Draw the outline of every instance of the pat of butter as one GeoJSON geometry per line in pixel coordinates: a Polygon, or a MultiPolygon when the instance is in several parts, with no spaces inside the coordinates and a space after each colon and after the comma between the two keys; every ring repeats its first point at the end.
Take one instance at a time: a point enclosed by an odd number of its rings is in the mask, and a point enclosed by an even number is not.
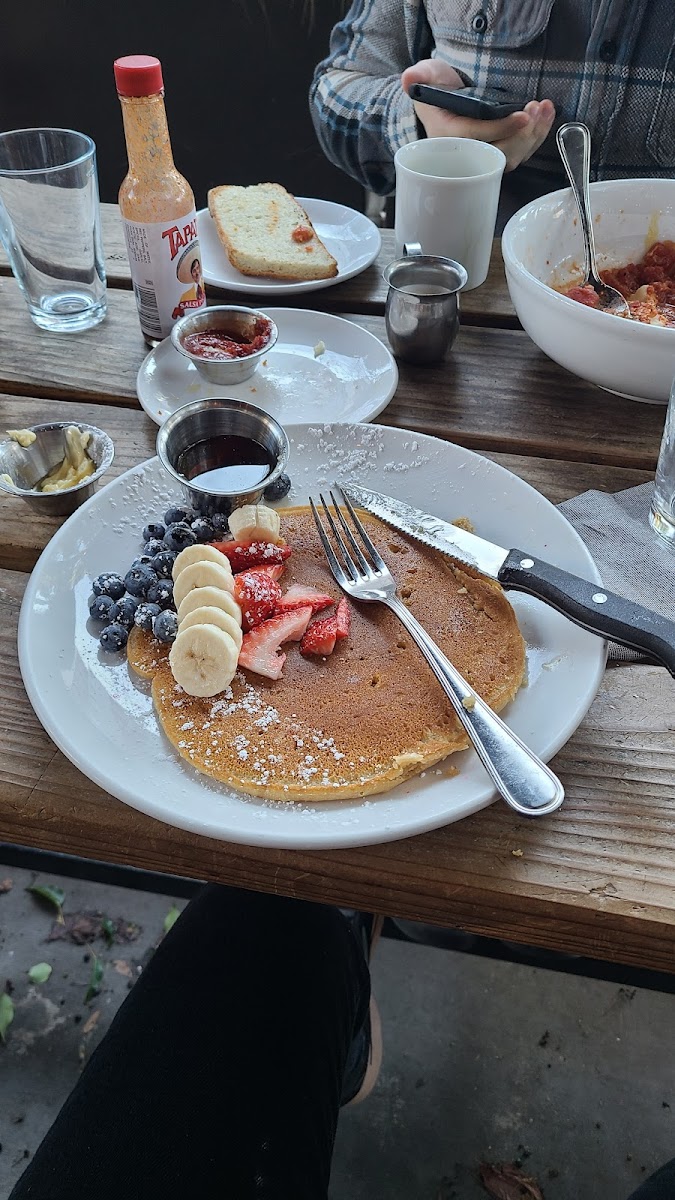
{"type": "Polygon", "coordinates": [[[316,358],[324,354],[326,349],[325,345],[323,341],[319,341],[314,347],[314,357],[316,358]]]}
{"type": "Polygon", "coordinates": [[[55,466],[37,486],[37,490],[46,493],[58,492],[75,486],[94,473],[95,469],[95,464],[85,451],[91,436],[88,431],[83,431],[74,426],[70,426],[65,431],[66,452],[63,461],[55,466]]]}
{"type": "Polygon", "coordinates": [[[423,755],[417,752],[411,752],[413,751],[394,756],[394,765],[398,768],[405,768],[411,765],[416,765],[424,761],[423,755]]]}
{"type": "Polygon", "coordinates": [[[22,430],[7,430],[7,436],[18,443],[21,447],[26,448],[33,444],[36,439],[36,435],[33,431],[26,429],[22,430]]]}

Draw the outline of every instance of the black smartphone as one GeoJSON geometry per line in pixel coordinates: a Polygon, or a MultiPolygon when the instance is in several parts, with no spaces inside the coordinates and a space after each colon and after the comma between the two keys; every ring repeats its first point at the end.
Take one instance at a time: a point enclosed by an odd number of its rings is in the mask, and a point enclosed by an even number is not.
{"type": "Polygon", "coordinates": [[[493,89],[464,88],[459,90],[453,90],[415,82],[409,89],[411,99],[441,108],[459,116],[487,120],[499,119],[522,110],[526,101],[511,100],[508,93],[493,89]]]}

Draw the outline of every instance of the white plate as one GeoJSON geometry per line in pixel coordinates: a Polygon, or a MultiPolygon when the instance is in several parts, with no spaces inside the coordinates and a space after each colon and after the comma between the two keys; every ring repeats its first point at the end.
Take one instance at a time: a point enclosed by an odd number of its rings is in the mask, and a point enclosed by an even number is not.
{"type": "Polygon", "coordinates": [[[197,218],[204,278],[206,282],[226,289],[254,294],[290,294],[319,290],[345,281],[362,272],[377,258],[381,244],[381,237],[378,227],[364,214],[340,204],[324,200],[298,197],[298,201],[306,211],[319,237],[338,264],[338,275],[328,279],[293,282],[244,275],[233,267],[218,236],[216,227],[207,208],[198,211],[197,218]]]}
{"type": "MultiPolygon", "coordinates": [[[[26,689],[39,719],[62,751],[96,783],[128,804],[172,825],[230,841],[281,848],[329,848],[383,842],[419,833],[460,819],[492,802],[495,794],[475,754],[466,751],[449,759],[460,775],[446,779],[441,765],[383,795],[366,800],[301,804],[266,802],[233,792],[186,766],[160,732],[145,684],[132,678],[124,656],[104,656],[88,628],[87,602],[92,578],[107,568],[123,572],[141,547],[140,531],[147,520],[160,518],[167,503],[180,498],[155,458],[110,483],[74,513],[49,542],[29,579],[19,619],[19,660],[26,689]]],[[[288,427],[291,446],[290,471],[294,484],[288,503],[300,503],[338,477],[399,497],[448,519],[467,514],[480,532],[505,546],[517,545],[593,581],[601,582],[589,553],[564,516],[530,486],[501,467],[468,450],[433,438],[375,424],[288,427]]],[[[564,744],[586,713],[600,684],[605,662],[605,644],[539,601],[514,593],[512,601],[528,646],[528,683],[503,713],[508,723],[545,760],[564,744]]]]}
{"type": "Polygon", "coordinates": [[[192,362],[178,352],[168,337],[148,354],[137,373],[137,392],[141,405],[149,416],[161,425],[168,415],[187,402],[204,397],[234,397],[258,405],[283,424],[310,421],[369,421],[383,410],[397,389],[398,370],[392,354],[377,337],[354,323],[336,316],[310,310],[266,307],[263,311],[276,323],[279,331],[278,341],[250,378],[237,385],[217,386],[204,379],[192,362]],[[314,349],[321,341],[326,351],[315,358],[314,349]]]}

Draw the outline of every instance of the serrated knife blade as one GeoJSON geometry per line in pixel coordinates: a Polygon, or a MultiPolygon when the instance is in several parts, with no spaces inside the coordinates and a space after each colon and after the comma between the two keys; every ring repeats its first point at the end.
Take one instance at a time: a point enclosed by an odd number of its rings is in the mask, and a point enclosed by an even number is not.
{"type": "Polygon", "coordinates": [[[336,485],[352,503],[370,512],[401,532],[440,552],[463,562],[496,580],[505,588],[530,594],[556,609],[578,625],[599,636],[611,639],[659,660],[675,678],[675,622],[613,593],[595,582],[582,579],[522,550],[503,548],[400,500],[366,488],[338,481],[336,485]]]}
{"type": "Polygon", "coordinates": [[[400,531],[447,555],[458,559],[494,579],[498,579],[499,573],[510,552],[437,517],[419,510],[403,501],[358,486],[339,484],[340,489],[349,499],[400,531]]]}

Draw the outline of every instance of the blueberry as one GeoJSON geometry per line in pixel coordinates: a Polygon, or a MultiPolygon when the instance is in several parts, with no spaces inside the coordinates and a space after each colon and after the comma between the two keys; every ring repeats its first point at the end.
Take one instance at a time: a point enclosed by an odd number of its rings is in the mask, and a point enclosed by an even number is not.
{"type": "Polygon", "coordinates": [[[95,620],[110,622],[113,618],[113,611],[116,606],[115,601],[109,596],[104,594],[98,595],[92,594],[89,599],[89,608],[90,616],[95,620]]]}
{"type": "Polygon", "coordinates": [[[273,502],[282,498],[287,495],[291,487],[291,482],[290,478],[287,474],[283,473],[264,490],[263,496],[266,501],[273,502]]]}
{"type": "Polygon", "coordinates": [[[144,554],[152,558],[162,551],[165,547],[164,541],[156,538],[151,538],[145,542],[144,549],[144,554]]]}
{"type": "Polygon", "coordinates": [[[173,642],[176,636],[178,627],[178,622],[176,613],[170,610],[164,610],[157,615],[153,623],[153,633],[158,640],[164,642],[173,642]]]}
{"type": "Polygon", "coordinates": [[[123,596],[125,589],[124,583],[118,574],[107,572],[98,576],[93,582],[92,587],[94,594],[98,596],[103,595],[111,597],[114,601],[119,599],[123,596]]]}
{"type": "Polygon", "coordinates": [[[107,652],[116,652],[122,650],[126,645],[128,637],[128,631],[124,626],[118,623],[112,623],[104,628],[100,636],[100,644],[103,650],[107,652]]]}
{"type": "Polygon", "coordinates": [[[217,536],[222,535],[228,536],[229,532],[229,525],[228,516],[222,513],[215,513],[209,518],[217,536]]]}
{"type": "Polygon", "coordinates": [[[167,578],[161,578],[151,585],[147,592],[147,599],[150,603],[159,605],[161,609],[166,609],[173,603],[173,582],[167,578]]]}
{"type": "Polygon", "coordinates": [[[170,506],[164,515],[165,526],[168,526],[179,523],[189,522],[192,515],[188,509],[177,506],[170,506]]]}
{"type": "Polygon", "coordinates": [[[133,619],[135,625],[147,632],[152,632],[152,628],[154,619],[162,611],[159,605],[155,603],[140,603],[136,609],[133,619]]]}
{"type": "Polygon", "coordinates": [[[138,597],[145,596],[148,590],[157,580],[157,576],[153,569],[146,565],[140,565],[129,570],[126,575],[124,581],[124,585],[127,591],[133,596],[138,597]]]}
{"type": "Polygon", "coordinates": [[[173,566],[176,558],[176,553],[168,550],[163,550],[152,559],[152,568],[160,578],[171,579],[173,566]]]}
{"type": "Polygon", "coordinates": [[[126,595],[115,603],[111,619],[114,622],[124,626],[127,630],[130,629],[134,621],[134,615],[139,601],[130,595],[126,595]]]}
{"type": "Polygon", "coordinates": [[[215,532],[214,527],[211,521],[203,517],[199,517],[191,522],[191,528],[195,536],[198,543],[206,543],[214,540],[215,536],[215,532]]]}
{"type": "Polygon", "coordinates": [[[149,566],[153,562],[152,557],[148,554],[143,553],[134,559],[131,564],[131,569],[141,565],[149,566]]]}
{"type": "Polygon", "coordinates": [[[186,547],[196,543],[196,536],[188,524],[180,522],[172,524],[167,528],[162,549],[167,548],[179,552],[186,547]]]}
{"type": "Polygon", "coordinates": [[[143,541],[146,542],[152,539],[156,539],[160,541],[164,538],[165,530],[165,526],[160,522],[152,522],[145,526],[142,533],[143,541]]]}

